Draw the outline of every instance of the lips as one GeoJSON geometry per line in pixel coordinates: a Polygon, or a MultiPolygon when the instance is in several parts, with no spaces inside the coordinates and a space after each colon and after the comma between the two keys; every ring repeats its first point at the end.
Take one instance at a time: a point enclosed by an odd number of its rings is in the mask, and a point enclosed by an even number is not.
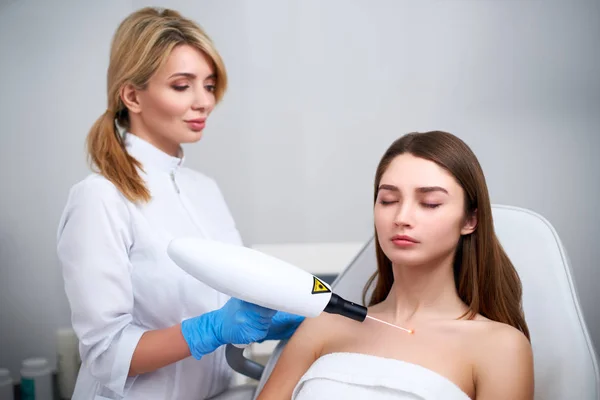
{"type": "Polygon", "coordinates": [[[395,247],[401,249],[407,249],[414,248],[419,242],[415,239],[407,235],[395,235],[391,240],[395,247]]]}
{"type": "Polygon", "coordinates": [[[206,120],[206,118],[197,118],[199,119],[185,120],[185,122],[190,123],[199,123],[197,124],[204,123],[206,120]]]}
{"type": "Polygon", "coordinates": [[[206,118],[197,118],[199,119],[185,120],[185,121],[190,129],[196,132],[199,132],[203,130],[206,124],[205,125],[206,118]]]}
{"type": "Polygon", "coordinates": [[[395,235],[392,239],[392,241],[397,242],[395,241],[402,242],[406,242],[417,243],[419,242],[415,239],[409,236],[405,235],[395,235]]]}

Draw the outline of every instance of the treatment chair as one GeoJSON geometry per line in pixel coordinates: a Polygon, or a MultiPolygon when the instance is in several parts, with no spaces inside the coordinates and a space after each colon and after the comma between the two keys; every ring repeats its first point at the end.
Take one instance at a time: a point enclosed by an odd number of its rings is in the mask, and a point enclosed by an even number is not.
{"type": "MultiPolygon", "coordinates": [[[[535,400],[562,400],[566,399],[593,400],[600,399],[600,382],[597,359],[582,313],[573,280],[569,260],[560,240],[552,225],[540,215],[525,209],[495,204],[493,211],[495,231],[502,245],[518,271],[523,285],[523,304],[525,315],[530,331],[535,363],[535,400]]],[[[279,342],[265,367],[244,358],[241,350],[229,345],[227,349],[227,359],[232,368],[242,374],[258,381],[258,385],[237,387],[216,397],[215,400],[254,400],[266,382],[286,342],[279,342]]],[[[362,304],[362,290],[367,280],[376,269],[374,242],[372,238],[332,284],[335,292],[348,300],[362,304]]]]}

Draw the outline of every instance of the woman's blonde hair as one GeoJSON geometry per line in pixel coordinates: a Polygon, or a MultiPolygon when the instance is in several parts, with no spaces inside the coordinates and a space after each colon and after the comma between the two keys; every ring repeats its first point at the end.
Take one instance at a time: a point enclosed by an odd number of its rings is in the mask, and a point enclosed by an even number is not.
{"type": "Polygon", "coordinates": [[[98,168],[99,172],[114,184],[126,198],[133,202],[150,200],[151,196],[136,168],[141,168],[140,163],[126,152],[122,138],[116,126],[115,121],[125,130],[130,129],[129,113],[119,95],[123,85],[130,84],[140,90],[144,89],[155,72],[164,64],[175,47],[184,44],[189,45],[203,52],[212,62],[216,79],[215,96],[217,104],[222,98],[227,87],[227,77],[224,64],[212,41],[199,25],[174,10],[146,7],[132,13],[123,20],[117,29],[112,40],[107,79],[107,110],[93,125],[87,137],[87,148],[90,161],[98,168]]]}

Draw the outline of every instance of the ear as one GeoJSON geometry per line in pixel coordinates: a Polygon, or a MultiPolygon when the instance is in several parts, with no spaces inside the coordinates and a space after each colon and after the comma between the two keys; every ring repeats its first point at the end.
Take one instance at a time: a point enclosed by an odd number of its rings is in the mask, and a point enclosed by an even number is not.
{"type": "Polygon", "coordinates": [[[461,230],[461,235],[468,235],[474,232],[477,226],[477,209],[476,209],[469,215],[467,217],[463,226],[461,230]]]}
{"type": "Polygon", "coordinates": [[[122,86],[120,92],[120,96],[121,100],[130,113],[140,113],[142,109],[139,96],[138,91],[132,84],[126,84],[122,86]]]}

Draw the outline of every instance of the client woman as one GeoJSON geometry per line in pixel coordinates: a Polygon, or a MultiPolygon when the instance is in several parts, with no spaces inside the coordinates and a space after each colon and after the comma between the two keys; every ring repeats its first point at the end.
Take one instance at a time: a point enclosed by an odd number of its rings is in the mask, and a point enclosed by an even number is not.
{"type": "Polygon", "coordinates": [[[374,213],[377,271],[365,288],[365,296],[372,283],[377,280],[369,304],[369,314],[390,323],[413,330],[412,334],[369,320],[362,323],[327,313],[305,321],[291,338],[258,399],[421,399],[505,399],[518,400],[532,399],[534,391],[533,360],[528,330],[521,307],[521,281],[495,235],[490,201],[484,175],[476,156],[463,141],[448,133],[436,131],[408,134],[395,141],[381,159],[375,176],[374,213]]]}

